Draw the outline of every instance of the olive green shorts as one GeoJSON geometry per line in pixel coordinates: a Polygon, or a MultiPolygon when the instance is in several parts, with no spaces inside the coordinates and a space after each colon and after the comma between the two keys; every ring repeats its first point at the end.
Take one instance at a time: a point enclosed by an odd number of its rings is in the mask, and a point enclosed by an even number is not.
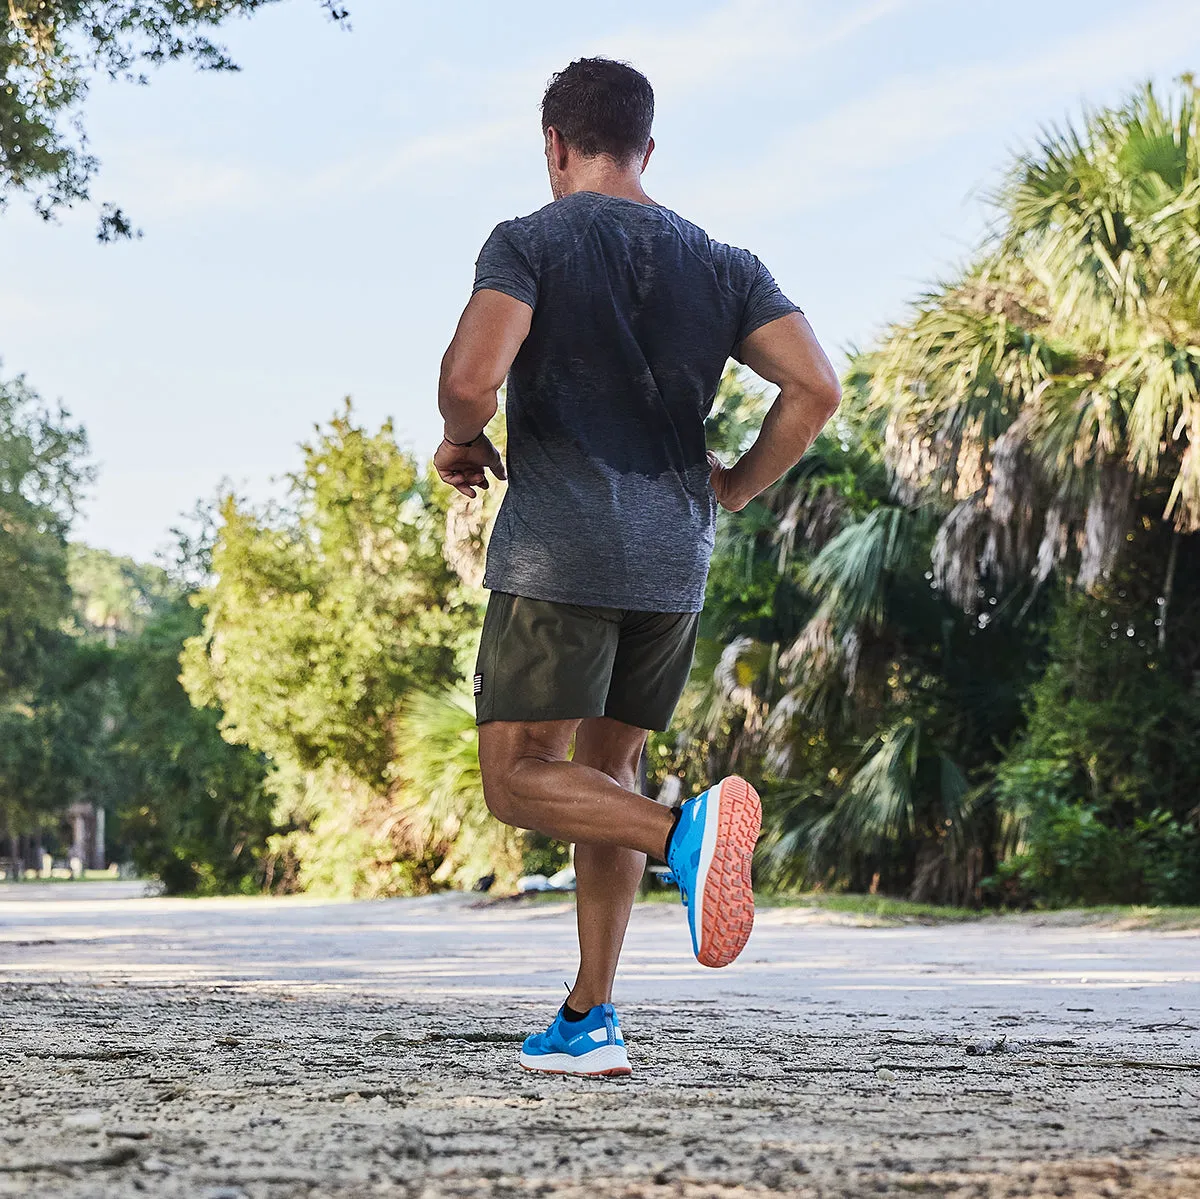
{"type": "Polygon", "coordinates": [[[489,599],[474,679],[478,724],[493,721],[544,721],[607,716],[642,729],[666,730],[691,670],[699,613],[658,613],[555,603],[493,591],[489,599]]]}

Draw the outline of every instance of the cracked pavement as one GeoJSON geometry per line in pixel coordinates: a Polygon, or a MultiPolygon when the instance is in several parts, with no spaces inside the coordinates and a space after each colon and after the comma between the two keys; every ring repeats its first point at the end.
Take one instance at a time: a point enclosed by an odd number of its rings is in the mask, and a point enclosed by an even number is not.
{"type": "Polygon", "coordinates": [[[548,1021],[575,966],[571,903],[487,903],[462,895],[350,904],[303,898],[196,900],[144,899],[137,883],[0,886],[0,989],[5,1067],[0,1076],[0,1196],[227,1199],[522,1196],[723,1199],[764,1193],[816,1198],[921,1194],[967,1199],[1035,1195],[1177,1199],[1200,1195],[1200,934],[1015,918],[933,926],[861,927],[862,921],[810,909],[765,909],[739,963],[714,973],[692,961],[682,911],[656,902],[636,907],[617,998],[635,1072],[627,1081],[526,1075],[514,1063],[521,1038],[548,1021]]]}

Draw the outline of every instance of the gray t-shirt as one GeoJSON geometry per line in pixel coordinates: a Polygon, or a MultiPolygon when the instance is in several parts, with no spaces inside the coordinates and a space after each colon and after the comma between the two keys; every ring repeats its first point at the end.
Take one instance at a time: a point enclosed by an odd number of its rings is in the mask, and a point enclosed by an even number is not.
{"type": "Polygon", "coordinates": [[[798,308],[783,295],[762,263],[747,251],[723,245],[667,208],[584,191],[556,201],[527,217],[498,224],[479,255],[474,290],[500,290],[533,308],[531,331],[512,364],[507,383],[508,487],[488,549],[485,587],[526,597],[572,604],[660,612],[700,611],[714,539],[716,504],[709,482],[704,425],[725,365],[751,331],[798,308]]]}

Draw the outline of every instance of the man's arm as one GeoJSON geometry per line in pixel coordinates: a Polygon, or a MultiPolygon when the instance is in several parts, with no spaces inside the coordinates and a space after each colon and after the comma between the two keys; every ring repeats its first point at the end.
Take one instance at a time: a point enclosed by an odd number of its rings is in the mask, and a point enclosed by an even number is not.
{"type": "Polygon", "coordinates": [[[497,410],[497,394],[516,355],[529,332],[532,316],[531,306],[502,292],[487,289],[477,292],[467,304],[450,345],[442,360],[437,404],[445,423],[445,438],[434,456],[434,465],[442,479],[466,496],[475,497],[474,487],[487,488],[486,468],[502,479],[506,477],[500,454],[482,432],[497,410]]]}
{"type": "Polygon", "coordinates": [[[765,324],[745,338],[740,351],[741,360],[764,379],[780,387],[780,393],[766,415],[754,445],[732,467],[725,468],[711,453],[713,487],[720,505],[733,512],[741,509],[797,463],[837,408],[841,390],[836,374],[803,314],[792,313],[765,324]]]}

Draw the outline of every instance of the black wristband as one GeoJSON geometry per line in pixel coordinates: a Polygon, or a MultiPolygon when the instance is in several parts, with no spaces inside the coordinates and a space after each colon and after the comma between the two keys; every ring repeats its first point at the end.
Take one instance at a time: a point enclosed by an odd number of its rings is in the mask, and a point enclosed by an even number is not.
{"type": "Polygon", "coordinates": [[[444,435],[443,439],[446,443],[457,448],[467,448],[478,442],[483,435],[483,430],[470,440],[462,443],[453,441],[444,435]]]}

